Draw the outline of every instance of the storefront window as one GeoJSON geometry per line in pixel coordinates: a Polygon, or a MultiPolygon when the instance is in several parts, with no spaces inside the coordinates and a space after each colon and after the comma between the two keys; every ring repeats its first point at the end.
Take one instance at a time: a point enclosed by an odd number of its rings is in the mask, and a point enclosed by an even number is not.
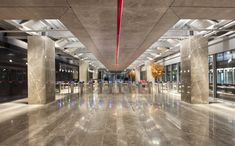
{"type": "Polygon", "coordinates": [[[210,69],[209,72],[209,83],[213,83],[213,69],[210,69]]]}
{"type": "Polygon", "coordinates": [[[235,86],[235,68],[233,68],[233,83],[235,86]]]}
{"type": "Polygon", "coordinates": [[[217,69],[217,83],[219,84],[223,84],[224,82],[224,73],[223,69],[217,69]]]}
{"type": "Polygon", "coordinates": [[[8,80],[8,74],[9,76],[8,70],[3,68],[4,69],[0,68],[0,81],[8,80]]]}
{"type": "Polygon", "coordinates": [[[179,81],[181,81],[181,64],[179,62],[178,66],[179,64],[179,81]]]}
{"type": "Polygon", "coordinates": [[[140,79],[143,80],[147,80],[146,71],[141,71],[140,74],[140,79]]]}
{"type": "Polygon", "coordinates": [[[166,67],[166,81],[170,81],[171,67],[170,65],[166,67]]]}
{"type": "Polygon", "coordinates": [[[224,83],[227,84],[232,84],[233,82],[233,72],[232,68],[225,68],[224,71],[224,83]]]}
{"type": "Polygon", "coordinates": [[[18,81],[22,81],[23,79],[23,71],[17,71],[16,74],[16,80],[18,81]]]}
{"type": "Polygon", "coordinates": [[[173,64],[172,67],[172,81],[177,81],[177,64],[173,64]]]}
{"type": "Polygon", "coordinates": [[[232,59],[232,52],[230,51],[226,51],[228,52],[224,52],[224,60],[227,60],[232,59]]]}
{"type": "Polygon", "coordinates": [[[235,50],[232,51],[233,57],[234,60],[235,58],[235,50]]]}
{"type": "Polygon", "coordinates": [[[216,61],[223,61],[223,53],[218,53],[216,56],[216,61]]]}

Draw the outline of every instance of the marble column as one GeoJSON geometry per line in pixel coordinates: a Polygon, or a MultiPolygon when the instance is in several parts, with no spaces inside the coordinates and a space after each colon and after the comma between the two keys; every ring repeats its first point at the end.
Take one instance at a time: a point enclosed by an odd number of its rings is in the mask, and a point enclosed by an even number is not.
{"type": "Polygon", "coordinates": [[[49,38],[46,36],[29,36],[28,39],[28,92],[28,103],[31,104],[45,104],[55,100],[55,46],[54,41],[53,41],[49,38]]]}
{"type": "Polygon", "coordinates": [[[85,81],[83,82],[87,83],[88,75],[88,70],[89,64],[86,62],[85,61],[81,61],[79,65],[80,65],[79,68],[79,81],[85,81]]]}
{"type": "Polygon", "coordinates": [[[181,100],[182,100],[189,103],[196,104],[208,103],[209,92],[208,77],[208,50],[207,45],[208,47],[208,41],[206,38],[199,36],[193,36],[188,39],[181,42],[181,66],[182,70],[181,77],[182,83],[181,100]]]}
{"type": "Polygon", "coordinates": [[[135,81],[137,84],[140,80],[140,67],[139,67],[135,69],[136,77],[135,76],[135,81]]]}

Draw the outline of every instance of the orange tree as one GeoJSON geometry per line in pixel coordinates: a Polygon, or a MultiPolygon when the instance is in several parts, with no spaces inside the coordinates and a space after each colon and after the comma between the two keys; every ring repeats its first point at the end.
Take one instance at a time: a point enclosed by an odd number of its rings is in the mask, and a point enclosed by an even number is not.
{"type": "Polygon", "coordinates": [[[151,70],[153,78],[156,79],[160,78],[165,72],[164,70],[164,66],[159,64],[151,64],[151,70]]]}
{"type": "Polygon", "coordinates": [[[134,70],[131,70],[131,72],[130,70],[128,74],[129,76],[133,81],[135,78],[135,76],[136,74],[134,70]]]}

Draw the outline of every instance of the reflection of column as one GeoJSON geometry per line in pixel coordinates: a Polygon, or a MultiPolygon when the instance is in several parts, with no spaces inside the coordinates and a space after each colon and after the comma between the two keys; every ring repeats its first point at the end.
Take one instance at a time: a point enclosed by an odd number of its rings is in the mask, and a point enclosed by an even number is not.
{"type": "Polygon", "coordinates": [[[212,129],[212,127],[214,123],[220,123],[213,121],[216,119],[217,121],[216,117],[213,117],[213,112],[209,112],[209,110],[203,110],[203,117],[201,112],[199,111],[203,109],[198,108],[195,110],[190,110],[191,107],[190,106],[186,106],[186,108],[179,107],[179,108],[174,116],[176,115],[180,115],[175,117],[177,120],[177,125],[182,129],[190,131],[185,135],[187,135],[187,139],[190,139],[190,143],[192,143],[192,145],[197,146],[201,145],[202,146],[206,146],[215,144],[214,141],[210,141],[209,139],[214,139],[217,137],[218,139],[217,135],[220,130],[216,129],[220,124],[219,124],[215,126],[216,128],[214,129],[212,129]],[[199,140],[199,137],[203,139],[199,140]],[[193,133],[195,134],[190,134],[193,133]]]}
{"type": "Polygon", "coordinates": [[[135,81],[138,82],[140,81],[140,67],[136,68],[135,72],[136,74],[135,81]]]}
{"type": "Polygon", "coordinates": [[[45,36],[29,36],[28,39],[28,103],[31,104],[44,104],[53,101],[55,98],[55,45],[53,41],[47,37],[45,36]]]}
{"type": "Polygon", "coordinates": [[[208,42],[206,38],[198,36],[195,36],[181,42],[181,56],[182,78],[182,88],[181,99],[184,101],[191,103],[208,103],[209,92],[208,79],[208,50],[207,45],[208,47],[208,42]]]}
{"type": "Polygon", "coordinates": [[[171,63],[170,68],[170,81],[173,81],[173,67],[171,63]]]}
{"type": "Polygon", "coordinates": [[[177,78],[177,83],[179,83],[179,71],[180,73],[179,68],[179,63],[177,63],[177,76],[176,74],[177,78]]]}
{"type": "Polygon", "coordinates": [[[84,81],[86,83],[87,82],[88,74],[88,70],[89,64],[87,62],[83,61],[81,61],[79,65],[80,65],[79,68],[79,81],[84,81]]]}

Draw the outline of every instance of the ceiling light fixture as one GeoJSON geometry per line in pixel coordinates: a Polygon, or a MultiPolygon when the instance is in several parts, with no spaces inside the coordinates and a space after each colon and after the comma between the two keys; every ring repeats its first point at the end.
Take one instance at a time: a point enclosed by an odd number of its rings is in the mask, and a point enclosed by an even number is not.
{"type": "Polygon", "coordinates": [[[123,0],[117,0],[118,4],[117,11],[117,45],[115,54],[116,56],[116,65],[118,65],[119,50],[120,44],[120,40],[121,26],[122,18],[123,4],[123,0]]]}

